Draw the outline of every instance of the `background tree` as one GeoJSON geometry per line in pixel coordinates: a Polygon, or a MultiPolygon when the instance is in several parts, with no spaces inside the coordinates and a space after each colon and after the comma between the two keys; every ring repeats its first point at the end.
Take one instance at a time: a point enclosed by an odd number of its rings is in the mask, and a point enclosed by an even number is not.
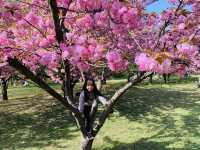
{"type": "Polygon", "coordinates": [[[12,68],[8,65],[4,63],[0,64],[0,74],[1,90],[2,97],[1,100],[3,101],[8,100],[8,91],[7,93],[9,79],[11,78],[14,73],[15,72],[13,68],[12,68]]]}

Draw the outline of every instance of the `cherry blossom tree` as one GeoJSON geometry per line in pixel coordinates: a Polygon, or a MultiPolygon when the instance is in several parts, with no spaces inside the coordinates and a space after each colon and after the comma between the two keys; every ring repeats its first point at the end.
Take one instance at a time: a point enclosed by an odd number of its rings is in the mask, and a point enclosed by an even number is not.
{"type": "Polygon", "coordinates": [[[1,102],[1,100],[3,101],[8,100],[8,95],[7,91],[8,87],[8,82],[10,78],[11,78],[15,71],[14,70],[14,69],[7,64],[5,63],[0,63],[0,81],[1,87],[2,93],[1,91],[2,97],[0,100],[1,102]]]}
{"type": "Polygon", "coordinates": [[[194,71],[200,65],[199,60],[198,47],[200,43],[200,17],[198,13],[200,10],[200,2],[197,0],[168,0],[174,7],[167,9],[160,14],[152,13],[146,13],[145,7],[156,0],[55,0],[33,0],[31,1],[19,0],[15,2],[11,1],[0,0],[1,7],[0,18],[0,49],[2,53],[4,61],[37,84],[57,100],[61,102],[75,117],[81,132],[83,139],[81,145],[81,150],[90,150],[94,139],[87,138],[84,122],[82,116],[74,102],[73,89],[74,84],[78,76],[95,68],[97,69],[108,68],[114,72],[121,72],[129,69],[130,64],[136,64],[140,73],[136,76],[129,77],[129,82],[119,89],[115,93],[108,101],[108,105],[94,124],[94,137],[96,136],[105,122],[112,108],[122,95],[131,87],[145,79],[154,72],[161,74],[178,73],[181,77],[188,70],[194,71]],[[53,81],[62,84],[63,94],[59,94],[53,89],[43,80],[36,75],[36,71],[41,65],[45,67],[45,71],[53,81]],[[191,11],[186,8],[187,4],[191,6],[191,11]]]}

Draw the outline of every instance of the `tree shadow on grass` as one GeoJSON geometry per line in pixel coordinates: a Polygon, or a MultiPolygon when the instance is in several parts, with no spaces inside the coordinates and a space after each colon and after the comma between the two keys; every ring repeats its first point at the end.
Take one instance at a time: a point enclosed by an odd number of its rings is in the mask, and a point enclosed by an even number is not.
{"type": "MultiPolygon", "coordinates": [[[[102,150],[199,150],[200,148],[200,141],[198,144],[198,142],[187,140],[189,141],[184,141],[184,145],[180,146],[177,147],[177,143],[181,142],[181,140],[186,137],[184,137],[184,133],[180,133],[176,132],[177,129],[173,127],[175,127],[173,118],[170,117],[166,119],[160,124],[164,124],[164,126],[161,130],[157,130],[152,136],[139,139],[138,141],[132,142],[121,142],[117,140],[114,140],[107,136],[106,135],[103,139],[106,144],[104,145],[110,145],[103,148],[102,150]],[[165,120],[166,121],[167,119],[168,123],[166,124],[165,120]]],[[[199,129],[194,128],[196,127],[197,127],[200,122],[199,120],[195,126],[193,126],[194,130],[193,128],[192,134],[193,132],[196,137],[197,140],[200,135],[195,133],[199,131],[199,129]]],[[[179,130],[183,131],[188,129],[188,128],[184,126],[179,130]]],[[[191,118],[191,117],[192,116],[188,117],[191,118]]],[[[195,118],[194,116],[193,120],[195,118]]],[[[191,132],[191,130],[188,131],[191,132]]],[[[131,141],[131,139],[128,140],[131,141]]]]}
{"type": "Polygon", "coordinates": [[[117,141],[113,141],[110,139],[103,139],[106,141],[115,147],[109,148],[105,148],[104,150],[161,150],[170,150],[169,145],[173,145],[175,142],[175,147],[170,149],[176,150],[180,149],[181,150],[200,149],[200,125],[199,127],[200,121],[200,93],[189,90],[184,90],[180,91],[172,90],[164,88],[150,88],[152,89],[145,88],[141,88],[133,87],[130,91],[120,98],[121,99],[115,107],[115,111],[119,113],[120,116],[125,116],[128,120],[133,121],[141,122],[147,126],[151,127],[156,133],[160,128],[164,129],[158,132],[160,133],[148,138],[140,139],[139,141],[131,143],[121,143],[117,141]],[[176,144],[182,142],[182,148],[178,148],[176,144]]]}
{"type": "Polygon", "coordinates": [[[113,146],[101,149],[104,150],[185,150],[187,149],[179,148],[171,148],[167,147],[169,144],[169,142],[161,142],[151,141],[151,138],[143,138],[138,141],[137,141],[133,143],[125,143],[118,141],[113,140],[108,137],[105,137],[104,140],[106,142],[112,145],[113,145],[113,146]]]}
{"type": "Polygon", "coordinates": [[[169,150],[166,147],[165,143],[160,143],[151,141],[147,141],[147,139],[142,139],[136,142],[132,143],[124,143],[119,141],[115,141],[109,138],[110,137],[106,137],[104,138],[105,142],[106,142],[112,145],[113,145],[113,146],[106,148],[102,149],[105,150],[169,150]]]}
{"type": "Polygon", "coordinates": [[[196,104],[199,100],[200,96],[197,92],[192,94],[187,92],[181,91],[170,90],[168,89],[154,88],[148,89],[133,87],[132,89],[123,96],[122,96],[118,102],[115,107],[115,110],[118,111],[121,116],[125,116],[129,119],[132,120],[139,119],[139,117],[144,116],[148,113],[151,113],[155,115],[161,115],[156,110],[156,108],[164,110],[168,110],[177,108],[181,108],[187,110],[193,111],[198,113],[200,109],[200,104],[196,104]]]}
{"type": "Polygon", "coordinates": [[[18,149],[35,147],[40,148],[53,144],[54,146],[59,147],[56,142],[56,140],[63,139],[73,139],[75,135],[73,133],[77,132],[75,122],[69,113],[63,106],[50,98],[41,97],[41,95],[32,97],[27,97],[22,98],[6,103],[0,105],[0,118],[1,122],[0,129],[0,149],[18,149]]]}

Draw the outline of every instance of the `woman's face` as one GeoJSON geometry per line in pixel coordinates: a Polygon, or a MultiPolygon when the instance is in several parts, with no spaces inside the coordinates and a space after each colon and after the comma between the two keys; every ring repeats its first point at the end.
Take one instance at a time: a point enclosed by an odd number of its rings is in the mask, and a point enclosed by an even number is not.
{"type": "Polygon", "coordinates": [[[92,81],[90,80],[87,81],[87,86],[86,87],[89,92],[92,92],[94,90],[94,86],[92,81]]]}

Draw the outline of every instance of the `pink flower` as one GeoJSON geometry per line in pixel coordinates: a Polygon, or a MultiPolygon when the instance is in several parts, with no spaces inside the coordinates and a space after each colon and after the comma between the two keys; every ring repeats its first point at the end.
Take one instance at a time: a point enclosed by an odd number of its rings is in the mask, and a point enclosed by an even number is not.
{"type": "Polygon", "coordinates": [[[70,53],[69,47],[68,47],[63,43],[60,44],[60,48],[62,51],[62,59],[65,59],[69,57],[70,53]]]}
{"type": "Polygon", "coordinates": [[[7,37],[7,33],[5,31],[1,33],[0,34],[0,46],[4,46],[9,45],[9,41],[7,37]]]}
{"type": "Polygon", "coordinates": [[[75,46],[75,50],[74,57],[88,58],[89,54],[89,52],[87,48],[83,46],[79,45],[77,45],[75,46]]]}
{"type": "Polygon", "coordinates": [[[177,49],[178,49],[180,54],[184,54],[182,55],[189,57],[187,58],[191,58],[196,57],[194,56],[198,54],[198,47],[193,45],[191,45],[188,43],[183,43],[178,45],[177,44],[177,49]]]}
{"type": "Polygon", "coordinates": [[[45,47],[49,46],[50,43],[48,39],[44,38],[40,41],[39,46],[41,47],[45,47]]]}
{"type": "Polygon", "coordinates": [[[140,53],[142,54],[137,55],[135,59],[135,63],[138,65],[140,71],[155,71],[155,67],[156,68],[158,63],[157,62],[157,61],[152,58],[147,56],[145,53],[140,53]]]}
{"type": "Polygon", "coordinates": [[[109,18],[107,12],[105,11],[98,13],[95,14],[95,21],[97,25],[103,27],[107,27],[108,21],[109,23],[109,18]]]}
{"type": "Polygon", "coordinates": [[[78,62],[77,65],[80,70],[86,72],[84,71],[88,71],[90,68],[91,67],[87,64],[83,62],[78,62]]]}
{"type": "Polygon", "coordinates": [[[118,71],[116,72],[126,70],[128,65],[128,61],[121,58],[121,56],[118,52],[114,51],[110,52],[108,52],[106,56],[106,60],[107,58],[109,68],[113,71],[118,71]]]}
{"type": "Polygon", "coordinates": [[[158,64],[158,68],[157,66],[156,71],[157,72],[161,74],[166,74],[170,73],[172,69],[171,68],[171,61],[169,59],[165,59],[162,64],[158,64]]]}
{"type": "Polygon", "coordinates": [[[69,4],[70,0],[57,0],[57,4],[59,7],[63,7],[67,8],[69,4]]]}
{"type": "Polygon", "coordinates": [[[112,18],[113,18],[118,21],[122,20],[121,19],[121,17],[124,11],[124,8],[122,12],[121,8],[123,7],[122,3],[118,2],[119,1],[114,1],[112,4],[112,6],[110,10],[112,18]]]}
{"type": "Polygon", "coordinates": [[[69,55],[69,51],[65,50],[62,54],[62,59],[64,59],[68,58],[70,54],[69,55]]]}
{"type": "Polygon", "coordinates": [[[85,9],[89,10],[94,9],[99,9],[100,8],[102,3],[101,4],[101,0],[94,0],[96,1],[92,0],[78,0],[78,3],[79,9],[85,9]]]}
{"type": "Polygon", "coordinates": [[[179,67],[178,65],[177,73],[179,76],[183,78],[186,72],[186,69],[184,65],[180,65],[179,67]]]}
{"type": "Polygon", "coordinates": [[[76,23],[79,28],[84,29],[82,28],[88,29],[92,28],[93,24],[93,20],[91,16],[88,14],[85,15],[85,16],[77,20],[76,23]]]}
{"type": "Polygon", "coordinates": [[[180,23],[178,26],[179,31],[180,30],[184,30],[185,28],[185,23],[180,23]]]}
{"type": "Polygon", "coordinates": [[[94,60],[100,60],[103,56],[103,46],[102,45],[98,45],[95,47],[94,56],[93,54],[94,60]]]}
{"type": "Polygon", "coordinates": [[[49,35],[48,34],[47,39],[49,42],[50,43],[52,44],[56,41],[55,36],[56,35],[49,35]]]}
{"type": "Polygon", "coordinates": [[[82,44],[86,43],[87,37],[86,35],[82,35],[77,39],[76,43],[78,44],[82,44]]]}
{"type": "Polygon", "coordinates": [[[26,15],[25,19],[29,22],[34,25],[38,25],[39,23],[42,19],[42,18],[35,13],[36,12],[31,11],[26,15]]]}

